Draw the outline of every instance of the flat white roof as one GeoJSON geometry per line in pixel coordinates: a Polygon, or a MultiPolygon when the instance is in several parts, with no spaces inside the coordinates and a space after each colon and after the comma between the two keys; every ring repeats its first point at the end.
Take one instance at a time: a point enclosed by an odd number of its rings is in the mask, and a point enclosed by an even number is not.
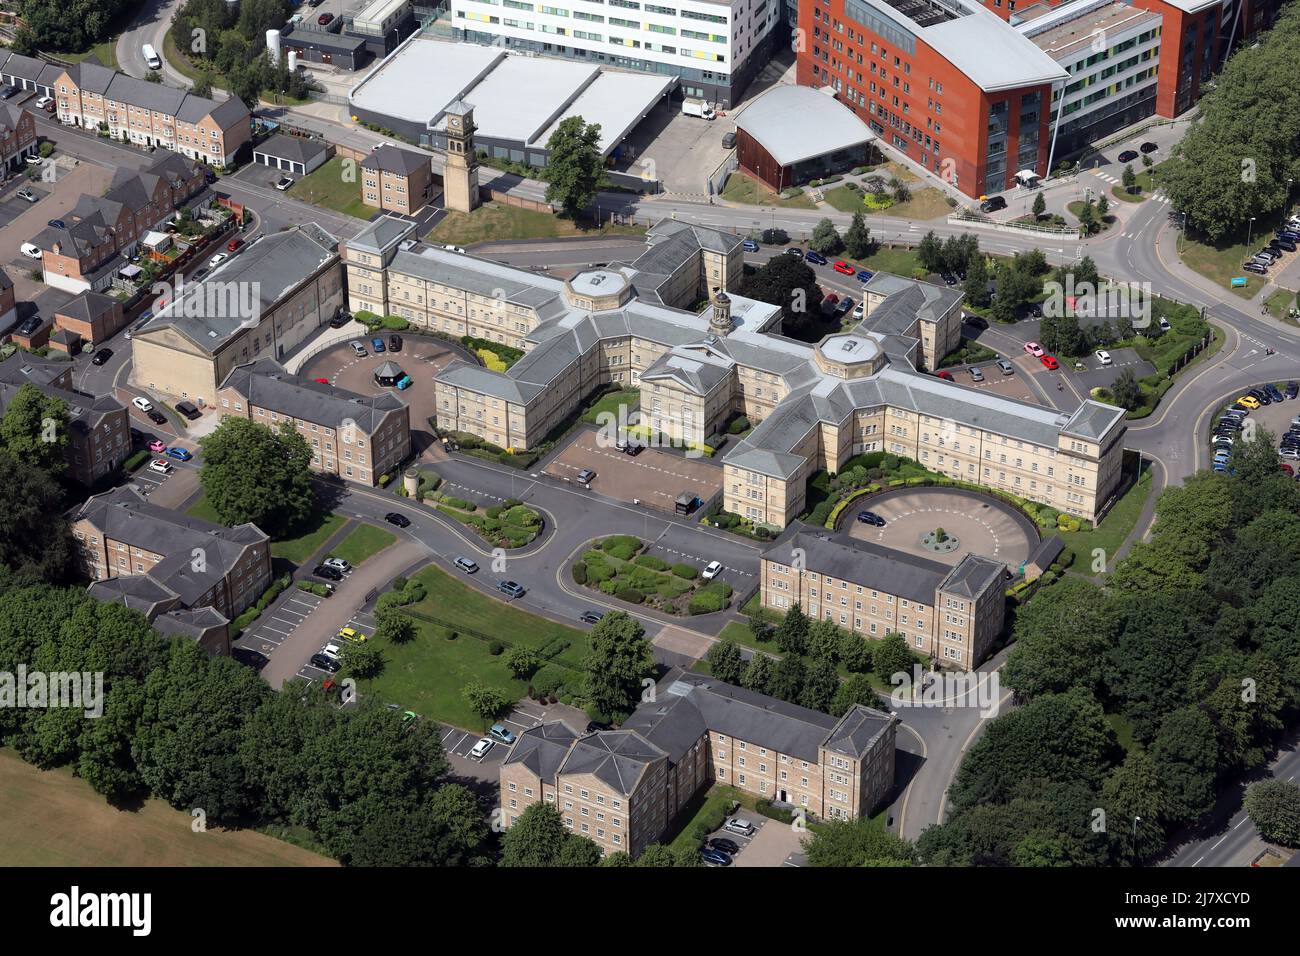
{"type": "Polygon", "coordinates": [[[603,155],[609,154],[655,105],[663,94],[675,84],[675,77],[649,74],[603,71],[554,122],[535,139],[536,145],[544,146],[560,122],[571,116],[582,116],[586,123],[599,123],[601,127],[599,147],[603,155]]]}
{"type": "Polygon", "coordinates": [[[399,8],[407,4],[408,0],[373,0],[354,15],[354,22],[358,20],[365,21],[381,21],[399,8]]]}
{"type": "Polygon", "coordinates": [[[550,123],[600,72],[596,66],[557,59],[511,55],[498,64],[462,97],[473,107],[476,127],[482,136],[531,143],[550,123]]]}
{"type": "Polygon", "coordinates": [[[506,57],[505,51],[481,45],[444,43],[423,39],[417,33],[373,69],[350,93],[351,106],[425,125],[475,84],[499,61],[506,57]]]}
{"type": "Polygon", "coordinates": [[[870,141],[874,137],[868,127],[846,106],[827,93],[805,86],[780,85],[774,87],[754,100],[737,115],[735,125],[756,140],[781,166],[789,165],[870,141]]]}

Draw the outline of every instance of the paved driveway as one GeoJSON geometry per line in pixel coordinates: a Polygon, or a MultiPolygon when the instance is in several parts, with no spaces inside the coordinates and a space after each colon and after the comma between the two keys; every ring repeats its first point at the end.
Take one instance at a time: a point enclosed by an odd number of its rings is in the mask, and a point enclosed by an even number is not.
{"type": "Polygon", "coordinates": [[[634,457],[611,447],[604,447],[601,430],[589,428],[578,431],[572,441],[545,465],[544,472],[565,481],[573,481],[583,469],[592,469],[597,475],[588,487],[593,491],[621,501],[642,503],[670,513],[674,511],[676,497],[683,493],[694,494],[706,502],[720,490],[722,482],[722,467],[711,460],[687,457],[682,453],[666,449],[646,448],[634,457]]]}
{"type": "Polygon", "coordinates": [[[775,867],[784,865],[792,855],[802,853],[802,841],[807,835],[806,830],[800,830],[791,825],[786,825],[776,820],[764,820],[764,825],[759,828],[755,834],[734,858],[734,864],[739,867],[775,867]]]}

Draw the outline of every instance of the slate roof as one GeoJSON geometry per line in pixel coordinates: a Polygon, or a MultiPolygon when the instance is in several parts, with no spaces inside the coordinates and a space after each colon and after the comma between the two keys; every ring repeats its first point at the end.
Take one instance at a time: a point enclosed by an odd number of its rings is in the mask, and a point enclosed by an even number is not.
{"type": "Polygon", "coordinates": [[[173,604],[180,599],[175,592],[146,574],[129,574],[93,582],[88,587],[88,593],[97,600],[107,603],[118,603],[130,609],[139,611],[147,617],[153,617],[161,606],[173,604]]]}
{"type": "Polygon", "coordinates": [[[201,639],[208,630],[217,627],[226,627],[230,621],[212,606],[204,606],[196,608],[174,608],[158,614],[151,622],[154,628],[161,633],[197,640],[201,639]]]}
{"type": "Polygon", "coordinates": [[[93,396],[56,387],[47,383],[45,374],[30,375],[22,370],[26,364],[20,357],[23,353],[16,353],[0,365],[0,415],[6,410],[23,385],[30,384],[45,395],[63,401],[68,406],[69,428],[82,435],[88,435],[101,424],[106,416],[123,411],[125,406],[111,395],[93,396]]]}
{"type": "Polygon", "coordinates": [[[399,148],[385,143],[377,150],[373,150],[361,163],[362,168],[408,176],[424,168],[429,168],[430,160],[427,155],[399,148]]]}
{"type": "Polygon", "coordinates": [[[968,552],[952,570],[940,585],[940,590],[970,599],[975,600],[990,587],[1000,587],[1006,567],[1004,563],[968,552]]]}
{"type": "Polygon", "coordinates": [[[580,738],[575,742],[558,772],[562,774],[591,774],[615,791],[627,796],[632,794],[650,764],[665,756],[665,752],[634,731],[624,729],[599,732],[580,738]]]}
{"type": "Polygon", "coordinates": [[[503,764],[521,763],[540,779],[554,784],[559,769],[578,735],[562,721],[551,721],[528,729],[520,733],[503,764]]]}
{"type": "Polygon", "coordinates": [[[244,397],[248,405],[266,408],[297,419],[336,429],[346,421],[352,421],[367,434],[373,434],[392,412],[403,409],[406,405],[392,393],[384,392],[373,395],[363,395],[290,374],[274,360],[265,358],[233,368],[222,384],[222,388],[233,388],[244,397]]]}
{"type": "Polygon", "coordinates": [[[321,141],[305,137],[276,134],[255,148],[254,152],[303,164],[310,164],[320,155],[327,151],[327,144],[321,141]]]}
{"type": "Polygon", "coordinates": [[[842,717],[827,737],[823,745],[829,750],[847,755],[856,760],[861,759],[871,748],[879,737],[887,731],[894,719],[890,714],[861,704],[854,704],[842,717]]]}

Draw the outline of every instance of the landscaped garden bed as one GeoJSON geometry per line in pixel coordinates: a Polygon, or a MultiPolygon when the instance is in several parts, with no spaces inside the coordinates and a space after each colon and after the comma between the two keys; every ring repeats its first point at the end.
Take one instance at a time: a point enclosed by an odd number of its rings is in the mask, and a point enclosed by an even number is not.
{"type": "Polygon", "coordinates": [[[673,564],[647,552],[647,544],[639,538],[629,535],[616,535],[592,542],[592,546],[572,565],[571,574],[576,583],[631,604],[641,605],[672,614],[699,614],[717,612],[729,606],[732,596],[732,586],[720,580],[705,582],[700,579],[698,569],[687,563],[673,564]]]}
{"type": "Polygon", "coordinates": [[[425,497],[425,501],[434,505],[438,511],[451,517],[473,530],[485,541],[494,547],[521,548],[531,543],[543,529],[543,519],[538,511],[525,505],[518,499],[509,499],[499,504],[480,510],[476,504],[453,496],[446,496],[434,491],[425,497]]]}

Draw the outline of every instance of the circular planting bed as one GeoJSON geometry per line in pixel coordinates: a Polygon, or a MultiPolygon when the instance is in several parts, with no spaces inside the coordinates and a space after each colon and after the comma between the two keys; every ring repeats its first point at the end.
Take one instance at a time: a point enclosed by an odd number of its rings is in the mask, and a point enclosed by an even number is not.
{"type": "Polygon", "coordinates": [[[948,554],[958,550],[960,546],[960,541],[956,536],[949,534],[941,528],[924,533],[920,539],[923,547],[936,554],[948,554]]]}

